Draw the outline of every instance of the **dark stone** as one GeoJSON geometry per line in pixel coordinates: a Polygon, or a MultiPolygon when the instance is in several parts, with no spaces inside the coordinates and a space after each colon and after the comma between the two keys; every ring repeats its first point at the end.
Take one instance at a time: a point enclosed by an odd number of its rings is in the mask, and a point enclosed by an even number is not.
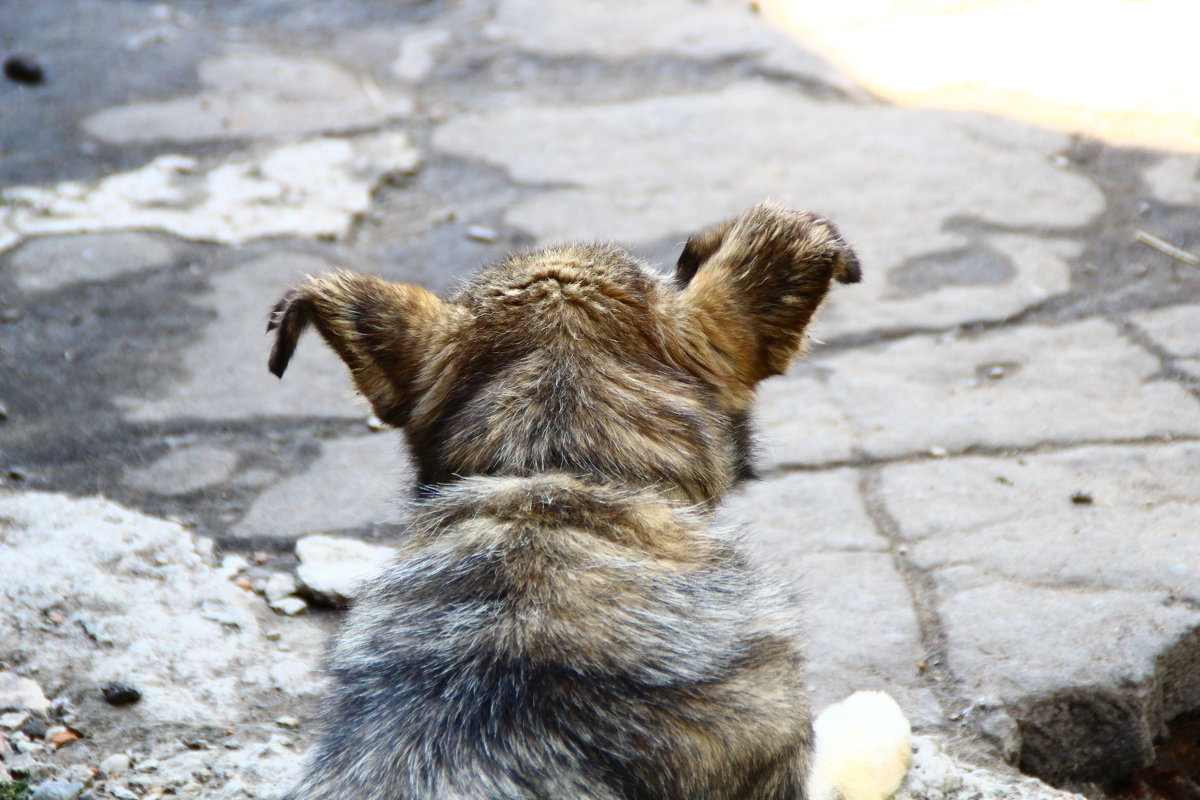
{"type": "Polygon", "coordinates": [[[28,56],[14,55],[5,60],[3,66],[5,76],[13,82],[28,85],[35,85],[42,84],[45,80],[44,70],[38,63],[28,56]]]}
{"type": "Polygon", "coordinates": [[[102,688],[102,692],[106,701],[112,705],[117,706],[131,704],[140,700],[142,696],[141,692],[135,687],[125,684],[114,682],[106,685],[102,688]]]}

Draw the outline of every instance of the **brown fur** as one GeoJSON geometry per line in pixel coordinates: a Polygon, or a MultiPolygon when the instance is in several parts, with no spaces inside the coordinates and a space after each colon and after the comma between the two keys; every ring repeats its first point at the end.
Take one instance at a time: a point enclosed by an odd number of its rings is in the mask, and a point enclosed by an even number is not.
{"type": "Polygon", "coordinates": [[[493,798],[497,800],[645,798],[801,798],[812,742],[787,597],[748,564],[732,534],[712,527],[706,513],[749,468],[748,410],[758,381],[784,371],[803,350],[806,326],[834,280],[858,281],[858,261],[830,223],[810,214],[764,204],[689,240],[670,283],[616,246],[570,245],[512,257],[475,275],[448,301],[419,288],[345,272],[312,279],[288,293],[273,311],[270,327],[278,332],[269,368],[282,377],[302,329],[311,323],[348,365],[356,385],[382,420],[403,429],[416,461],[423,497],[394,564],[372,583],[331,655],[334,686],[322,746],[294,798],[493,798]]]}

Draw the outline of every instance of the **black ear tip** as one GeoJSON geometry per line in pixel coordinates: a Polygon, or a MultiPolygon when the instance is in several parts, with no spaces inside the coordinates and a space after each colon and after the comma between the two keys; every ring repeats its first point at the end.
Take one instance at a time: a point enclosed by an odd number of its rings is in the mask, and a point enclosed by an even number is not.
{"type": "Polygon", "coordinates": [[[281,380],[288,366],[289,357],[277,350],[273,350],[268,361],[268,368],[270,372],[281,380]]]}
{"type": "Polygon", "coordinates": [[[837,280],[844,284],[852,284],[859,283],[862,279],[862,271],[860,261],[854,252],[848,248],[843,253],[839,254],[837,266],[834,275],[837,280]]]}

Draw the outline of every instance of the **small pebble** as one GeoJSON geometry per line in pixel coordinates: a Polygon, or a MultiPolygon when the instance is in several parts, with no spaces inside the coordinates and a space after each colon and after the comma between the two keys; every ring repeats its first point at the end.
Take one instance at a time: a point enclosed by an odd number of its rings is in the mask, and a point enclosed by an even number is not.
{"type": "Polygon", "coordinates": [[[372,414],[367,418],[366,423],[367,427],[372,431],[377,432],[385,430],[386,426],[376,415],[372,414]]]}
{"type": "Polygon", "coordinates": [[[20,728],[21,732],[32,740],[40,740],[44,738],[47,732],[48,727],[43,720],[35,716],[30,716],[20,728]]]}
{"type": "Polygon", "coordinates": [[[0,714],[0,728],[4,728],[10,730],[17,730],[21,728],[29,718],[30,714],[26,711],[16,711],[0,714]]]}
{"type": "Polygon", "coordinates": [[[275,720],[275,723],[282,728],[291,729],[295,729],[299,728],[300,724],[299,720],[297,718],[289,716],[283,716],[275,720]]]}
{"type": "Polygon", "coordinates": [[[112,778],[119,777],[124,774],[130,769],[131,761],[128,755],[121,753],[115,753],[108,756],[100,762],[99,767],[100,771],[106,776],[112,778]]]}
{"type": "Polygon", "coordinates": [[[287,572],[279,572],[271,575],[264,586],[264,594],[270,604],[276,603],[296,593],[299,587],[294,574],[287,572]]]}
{"type": "Polygon", "coordinates": [[[0,421],[4,421],[9,418],[9,414],[8,410],[6,406],[3,402],[0,402],[0,421]]]}
{"type": "Polygon", "coordinates": [[[7,307],[9,308],[0,309],[0,322],[7,323],[19,322],[24,317],[24,313],[20,308],[7,307]]]}
{"type": "Polygon", "coordinates": [[[30,800],[72,800],[80,794],[84,788],[82,784],[70,782],[48,781],[39,785],[30,796],[30,800]]]}
{"type": "Polygon", "coordinates": [[[139,800],[138,795],[126,788],[119,785],[109,784],[104,787],[106,792],[119,800],[139,800]]]}
{"type": "Polygon", "coordinates": [[[935,446],[928,448],[929,455],[935,458],[944,458],[948,456],[948,452],[946,448],[939,446],[935,446]]]}
{"type": "Polygon", "coordinates": [[[480,225],[472,225],[467,227],[465,233],[467,238],[477,242],[490,243],[496,241],[498,234],[494,229],[480,225]]]}
{"type": "Polygon", "coordinates": [[[1071,503],[1078,505],[1089,505],[1094,502],[1094,498],[1090,493],[1083,491],[1078,491],[1073,493],[1070,497],[1071,503]]]}
{"type": "Polygon", "coordinates": [[[117,682],[106,684],[101,690],[106,701],[112,705],[117,706],[131,704],[140,700],[142,696],[141,691],[132,686],[117,682]]]}
{"type": "Polygon", "coordinates": [[[302,599],[297,597],[284,597],[276,601],[270,603],[270,607],[279,613],[289,616],[295,616],[305,611],[308,607],[307,603],[302,599]]]}
{"type": "Polygon", "coordinates": [[[986,377],[993,379],[998,379],[1004,377],[1007,371],[1005,367],[997,364],[989,366],[986,371],[986,377]]]}
{"type": "Polygon", "coordinates": [[[45,74],[43,68],[30,57],[22,55],[14,55],[5,60],[3,66],[4,75],[11,81],[25,85],[39,85],[45,81],[45,74]]]}

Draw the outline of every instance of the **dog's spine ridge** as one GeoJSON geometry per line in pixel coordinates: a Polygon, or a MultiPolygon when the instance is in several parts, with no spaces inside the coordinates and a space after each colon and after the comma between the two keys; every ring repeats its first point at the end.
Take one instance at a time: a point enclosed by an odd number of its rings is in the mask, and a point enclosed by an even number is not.
{"type": "Polygon", "coordinates": [[[885,692],[861,691],[824,710],[814,723],[815,743],[812,768],[808,779],[806,796],[808,800],[886,800],[898,790],[903,781],[911,759],[911,730],[909,722],[895,700],[885,692]]]}

